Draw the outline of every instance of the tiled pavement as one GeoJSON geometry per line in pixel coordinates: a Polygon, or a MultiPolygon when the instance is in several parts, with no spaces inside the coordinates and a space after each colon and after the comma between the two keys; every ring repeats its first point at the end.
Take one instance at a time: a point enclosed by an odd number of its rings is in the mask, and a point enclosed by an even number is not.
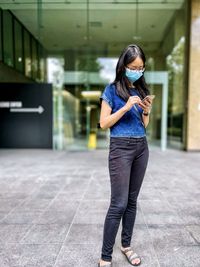
{"type": "MultiPolygon", "coordinates": [[[[108,150],[102,150],[83,152],[62,152],[46,150],[0,150],[0,267],[89,267],[96,266],[100,255],[104,217],[108,207],[110,190],[107,163],[108,150]]],[[[155,148],[151,148],[149,165],[139,197],[137,217],[133,235],[132,244],[136,251],[142,258],[142,267],[200,267],[200,153],[189,153],[172,150],[168,150],[164,153],[155,148]]],[[[120,231],[113,252],[113,267],[126,267],[130,266],[120,252],[120,231]]]]}

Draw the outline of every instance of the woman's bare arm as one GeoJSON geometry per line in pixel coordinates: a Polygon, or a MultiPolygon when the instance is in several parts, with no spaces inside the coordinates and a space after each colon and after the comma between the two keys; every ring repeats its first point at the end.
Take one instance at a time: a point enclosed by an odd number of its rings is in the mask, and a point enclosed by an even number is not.
{"type": "Polygon", "coordinates": [[[112,108],[108,105],[106,101],[103,100],[102,103],[101,107],[100,120],[100,127],[103,129],[107,129],[114,125],[127,111],[131,109],[133,105],[140,102],[141,101],[139,97],[135,96],[131,96],[123,107],[117,111],[115,113],[111,114],[112,108]]]}

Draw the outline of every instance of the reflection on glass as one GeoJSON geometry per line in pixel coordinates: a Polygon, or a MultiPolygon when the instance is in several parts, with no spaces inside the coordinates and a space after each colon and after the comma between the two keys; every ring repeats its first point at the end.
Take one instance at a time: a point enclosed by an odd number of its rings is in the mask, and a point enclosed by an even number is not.
{"type": "Polygon", "coordinates": [[[101,67],[100,73],[99,74],[101,78],[107,80],[109,82],[113,82],[115,78],[115,72],[116,66],[118,59],[119,58],[98,58],[97,61],[101,67]]]}
{"type": "Polygon", "coordinates": [[[2,12],[0,9],[0,62],[2,59],[3,52],[2,49],[2,21],[1,23],[2,19],[2,12]]]}
{"type": "MultiPolygon", "coordinates": [[[[53,100],[54,120],[54,139],[53,144],[54,142],[54,148],[59,149],[63,149],[65,140],[64,135],[65,128],[63,122],[63,109],[64,111],[63,102],[64,104],[63,97],[63,89],[64,73],[63,69],[64,61],[62,58],[48,58],[47,61],[47,67],[48,71],[47,74],[47,78],[48,82],[53,84],[53,100]]],[[[69,139],[72,136],[68,136],[69,139]]]]}
{"type": "Polygon", "coordinates": [[[31,38],[31,42],[32,54],[32,62],[31,60],[32,64],[31,66],[32,72],[32,78],[35,79],[37,78],[38,74],[38,52],[37,43],[35,39],[33,38],[31,38]]]}
{"type": "Polygon", "coordinates": [[[47,80],[46,75],[47,71],[46,70],[46,57],[45,52],[43,48],[40,44],[39,42],[38,44],[38,61],[39,59],[38,66],[38,75],[37,73],[38,79],[39,81],[44,82],[47,80]]]}
{"type": "Polygon", "coordinates": [[[183,74],[184,68],[184,56],[185,42],[185,38],[183,37],[182,36],[174,47],[171,53],[166,57],[168,71],[169,75],[169,109],[168,130],[168,134],[170,141],[177,141],[182,142],[183,130],[183,125],[184,105],[183,107],[184,99],[184,78],[183,74]]]}
{"type": "Polygon", "coordinates": [[[20,71],[23,72],[23,63],[24,59],[23,58],[22,41],[22,28],[18,21],[14,20],[14,34],[15,40],[14,44],[15,54],[15,68],[20,71]]]}
{"type": "MultiPolygon", "coordinates": [[[[74,147],[87,148],[88,144],[88,134],[96,133],[97,139],[97,147],[102,147],[107,140],[108,132],[97,128],[97,124],[99,120],[100,107],[99,102],[99,92],[102,92],[107,84],[113,81],[115,77],[115,67],[119,56],[123,48],[130,43],[135,43],[141,46],[144,50],[147,57],[146,74],[152,75],[160,71],[165,72],[169,71],[169,92],[168,135],[174,137],[178,142],[182,142],[181,136],[183,131],[182,124],[183,113],[184,71],[185,49],[181,37],[185,37],[186,22],[185,15],[187,11],[184,4],[184,0],[167,2],[169,1],[156,1],[150,2],[138,1],[138,5],[133,1],[121,2],[116,5],[115,1],[105,1],[105,4],[91,2],[87,5],[82,2],[77,0],[69,5],[65,5],[65,10],[55,9],[55,25],[61,26],[59,18],[63,17],[62,24],[66,25],[63,31],[63,36],[57,38],[49,45],[49,49],[56,49],[55,53],[62,55],[65,59],[64,72],[64,89],[61,94],[54,90],[56,104],[55,113],[57,117],[56,126],[56,134],[58,138],[58,129],[62,129],[63,139],[67,147],[73,143],[74,147]],[[176,73],[177,65],[182,65],[179,74],[176,73]],[[62,128],[60,123],[62,117],[62,128]],[[178,62],[180,57],[181,63],[178,62]]],[[[158,79],[149,85],[152,94],[157,94],[152,110],[150,124],[147,130],[149,140],[156,145],[160,146],[161,140],[161,128],[163,120],[162,114],[163,106],[163,84],[168,84],[164,79],[161,74],[158,79]]],[[[44,25],[41,35],[48,29],[48,25],[44,25]]],[[[40,59],[40,74],[44,61],[40,59]]],[[[59,80],[59,74],[55,73],[55,80],[59,80]]],[[[54,3],[57,7],[63,5],[54,3]]]]}
{"type": "Polygon", "coordinates": [[[12,23],[12,17],[9,11],[3,11],[3,44],[4,52],[3,50],[4,56],[4,62],[8,65],[13,67],[14,63],[13,52],[13,44],[12,23]]]}
{"type": "Polygon", "coordinates": [[[24,32],[24,51],[25,67],[25,74],[27,77],[31,77],[31,48],[30,35],[25,29],[24,32]]]}

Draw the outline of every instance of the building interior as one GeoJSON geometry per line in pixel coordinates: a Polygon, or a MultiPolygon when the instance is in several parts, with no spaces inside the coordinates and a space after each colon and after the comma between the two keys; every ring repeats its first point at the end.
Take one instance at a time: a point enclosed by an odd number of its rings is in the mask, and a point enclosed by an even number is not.
{"type": "Polygon", "coordinates": [[[19,82],[52,83],[53,87],[53,145],[55,149],[65,149],[76,150],[92,148],[106,148],[109,132],[99,128],[100,103],[99,98],[106,85],[114,80],[116,63],[121,52],[128,44],[135,43],[142,47],[147,57],[147,63],[145,67],[145,73],[149,76],[158,75],[160,82],[156,83],[153,78],[147,80],[151,93],[156,95],[151,114],[151,122],[147,130],[147,136],[151,145],[161,146],[163,136],[161,131],[163,120],[166,120],[166,130],[167,147],[174,147],[178,149],[183,149],[185,145],[185,130],[186,116],[185,112],[187,93],[188,29],[188,1],[180,0],[171,1],[165,0],[143,0],[139,1],[125,0],[73,0],[69,1],[63,0],[0,0],[0,27],[1,31],[0,54],[0,67],[1,73],[0,82],[19,82]],[[163,101],[165,100],[167,115],[165,119],[162,115],[162,109],[163,101]],[[167,99],[161,88],[164,83],[167,87],[167,99]],[[162,81],[163,73],[167,75],[167,81],[162,81]]]}

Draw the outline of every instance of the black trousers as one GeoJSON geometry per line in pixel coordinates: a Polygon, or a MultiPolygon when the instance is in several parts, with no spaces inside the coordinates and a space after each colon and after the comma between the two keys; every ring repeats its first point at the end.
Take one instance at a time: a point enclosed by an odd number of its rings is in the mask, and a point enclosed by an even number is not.
{"type": "Polygon", "coordinates": [[[149,152],[146,137],[137,138],[129,137],[110,137],[109,164],[109,168],[111,187],[111,202],[106,216],[104,225],[103,242],[101,258],[106,261],[111,261],[114,243],[121,220],[122,218],[122,224],[121,243],[123,247],[129,247],[130,245],[136,216],[137,204],[137,199],[143,180],[148,162],[149,152]]]}

